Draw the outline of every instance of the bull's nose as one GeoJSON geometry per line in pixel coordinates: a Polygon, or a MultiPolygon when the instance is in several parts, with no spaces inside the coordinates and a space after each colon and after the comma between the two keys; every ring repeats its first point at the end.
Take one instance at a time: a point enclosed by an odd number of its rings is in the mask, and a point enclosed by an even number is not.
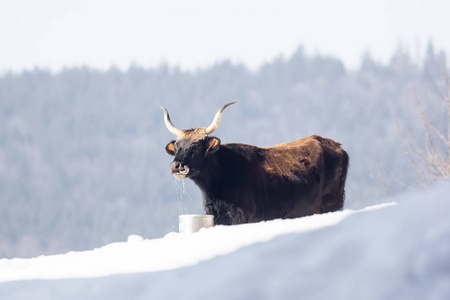
{"type": "Polygon", "coordinates": [[[180,162],[176,161],[175,161],[171,163],[170,168],[171,172],[174,173],[178,173],[182,167],[182,164],[180,162]]]}
{"type": "Polygon", "coordinates": [[[177,161],[174,161],[170,166],[171,173],[177,178],[185,178],[188,174],[190,170],[188,166],[184,165],[181,163],[177,161]]]}

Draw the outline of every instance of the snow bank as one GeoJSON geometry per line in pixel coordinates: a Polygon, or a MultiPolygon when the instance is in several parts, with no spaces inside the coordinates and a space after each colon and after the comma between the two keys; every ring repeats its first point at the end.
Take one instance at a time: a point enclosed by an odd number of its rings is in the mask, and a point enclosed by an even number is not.
{"type": "MultiPolygon", "coordinates": [[[[246,224],[235,226],[216,226],[212,228],[202,230],[198,233],[188,235],[172,232],[160,239],[146,240],[136,235],[130,235],[127,242],[114,243],[92,251],[74,252],[59,255],[45,256],[29,259],[0,259],[0,282],[30,279],[56,279],[86,277],[97,277],[123,273],[150,272],[174,269],[186,266],[191,266],[219,255],[226,255],[238,249],[255,243],[268,241],[279,235],[297,232],[305,232],[336,224],[346,217],[357,212],[347,210],[340,212],[289,220],[277,220],[252,224],[246,224]]],[[[391,204],[386,204],[373,207],[373,209],[380,208],[391,204]]]]}
{"type": "Polygon", "coordinates": [[[133,235],[127,243],[115,243],[96,250],[30,259],[0,260],[0,276],[4,282],[0,284],[1,299],[202,299],[364,299],[450,299],[450,227],[449,208],[450,183],[423,192],[409,193],[396,200],[399,205],[360,211],[346,211],[292,220],[283,220],[229,227],[215,227],[190,236],[184,236],[172,233],[159,240],[145,240],[133,235]],[[56,278],[100,276],[128,272],[134,273],[91,278],[16,281],[25,278],[56,278]]]}

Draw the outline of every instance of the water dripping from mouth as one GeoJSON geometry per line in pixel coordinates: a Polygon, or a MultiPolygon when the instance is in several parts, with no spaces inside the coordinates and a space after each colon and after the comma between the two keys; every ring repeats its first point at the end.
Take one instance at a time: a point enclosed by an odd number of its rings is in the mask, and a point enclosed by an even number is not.
{"type": "Polygon", "coordinates": [[[175,188],[177,196],[177,206],[179,215],[183,214],[187,214],[187,212],[186,201],[192,201],[192,199],[188,192],[186,188],[186,183],[184,178],[180,179],[174,178],[175,188]]]}

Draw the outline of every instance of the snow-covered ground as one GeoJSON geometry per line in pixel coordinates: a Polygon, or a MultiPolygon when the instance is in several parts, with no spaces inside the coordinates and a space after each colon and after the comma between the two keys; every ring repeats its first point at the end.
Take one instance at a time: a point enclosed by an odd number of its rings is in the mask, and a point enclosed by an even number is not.
{"type": "Polygon", "coordinates": [[[130,236],[127,242],[114,243],[95,250],[26,259],[0,259],[0,299],[362,299],[450,299],[450,182],[425,191],[411,192],[387,201],[395,201],[399,205],[385,204],[357,211],[349,210],[291,220],[280,220],[235,226],[218,226],[189,235],[170,233],[161,239],[147,240],[135,235],[130,236]]]}

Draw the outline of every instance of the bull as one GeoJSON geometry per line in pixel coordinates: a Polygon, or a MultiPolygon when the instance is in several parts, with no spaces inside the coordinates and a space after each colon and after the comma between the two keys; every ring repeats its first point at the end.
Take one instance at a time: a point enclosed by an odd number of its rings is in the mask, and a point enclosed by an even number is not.
{"type": "Polygon", "coordinates": [[[342,149],[340,144],[332,140],[315,135],[292,142],[268,147],[260,147],[238,143],[221,144],[220,139],[210,135],[217,129],[223,112],[227,107],[236,102],[231,102],[220,108],[209,127],[181,130],[172,124],[168,111],[163,106],[165,124],[168,130],[178,138],[166,145],[166,152],[175,157],[170,166],[170,172],[177,178],[190,178],[201,189],[205,212],[214,216],[215,223],[228,225],[255,222],[280,218],[295,218],[315,214],[331,212],[342,209],[345,196],[345,185],[349,161],[348,154],[342,149]]]}

